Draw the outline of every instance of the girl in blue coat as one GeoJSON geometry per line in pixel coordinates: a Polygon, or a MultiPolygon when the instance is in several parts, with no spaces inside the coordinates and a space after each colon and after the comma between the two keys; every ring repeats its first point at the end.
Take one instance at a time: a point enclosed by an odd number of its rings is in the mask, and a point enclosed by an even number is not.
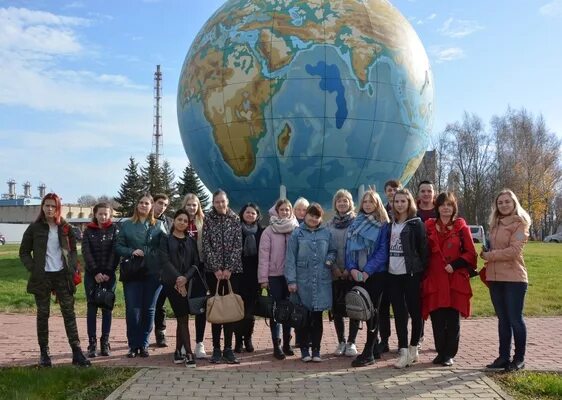
{"type": "MultiPolygon", "coordinates": [[[[379,195],[373,190],[367,190],[362,197],[359,213],[348,229],[345,256],[345,266],[353,280],[368,291],[374,306],[378,311],[380,305],[385,279],[385,275],[388,268],[388,226],[389,218],[381,199],[379,195]]],[[[374,364],[376,340],[378,331],[378,318],[376,315],[368,324],[367,341],[363,351],[352,363],[353,368],[374,364]]]]}
{"type": "Polygon", "coordinates": [[[300,302],[310,311],[310,317],[307,326],[297,331],[297,336],[301,345],[301,358],[303,362],[321,362],[320,348],[323,331],[322,318],[323,311],[332,308],[332,274],[331,270],[336,256],[336,250],[332,244],[330,231],[321,224],[324,211],[318,203],[312,203],[307,209],[303,223],[293,231],[288,242],[285,265],[285,275],[288,285],[289,292],[297,294],[300,302]],[[309,343],[312,343],[312,357],[310,352],[309,343]]]}

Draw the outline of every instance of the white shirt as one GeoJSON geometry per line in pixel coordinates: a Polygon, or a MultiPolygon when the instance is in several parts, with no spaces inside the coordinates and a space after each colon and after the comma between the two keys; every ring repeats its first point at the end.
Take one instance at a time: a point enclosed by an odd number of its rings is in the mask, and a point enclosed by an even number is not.
{"type": "Polygon", "coordinates": [[[389,263],[389,268],[388,273],[395,275],[402,275],[407,273],[405,262],[403,249],[401,240],[400,235],[407,222],[397,223],[396,222],[392,224],[390,240],[389,263]]]}
{"type": "Polygon", "coordinates": [[[62,251],[59,240],[58,231],[58,226],[53,226],[49,225],[49,230],[47,246],[46,257],[45,272],[55,272],[63,270],[63,264],[62,251]]]}

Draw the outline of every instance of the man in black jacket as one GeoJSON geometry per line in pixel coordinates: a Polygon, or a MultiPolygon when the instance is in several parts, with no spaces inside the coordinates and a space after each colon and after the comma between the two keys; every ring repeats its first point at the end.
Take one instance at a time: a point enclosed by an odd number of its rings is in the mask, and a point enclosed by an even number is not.
{"type": "MultiPolygon", "coordinates": [[[[157,347],[167,347],[166,332],[166,313],[165,302],[167,297],[165,291],[161,290],[156,304],[155,315],[155,335],[157,347]]],[[[154,202],[153,208],[155,218],[162,221],[167,233],[170,235],[173,221],[168,217],[164,214],[169,204],[169,197],[165,194],[157,194],[153,196],[154,202]]]]}

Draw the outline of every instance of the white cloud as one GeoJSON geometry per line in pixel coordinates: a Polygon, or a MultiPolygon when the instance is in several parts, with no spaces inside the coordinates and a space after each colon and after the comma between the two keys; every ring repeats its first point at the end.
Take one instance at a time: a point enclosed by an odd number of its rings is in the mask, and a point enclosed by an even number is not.
{"type": "Polygon", "coordinates": [[[539,8],[539,12],[542,16],[555,18],[558,17],[562,17],[562,0],[552,0],[539,8]]]}
{"type": "Polygon", "coordinates": [[[418,18],[414,16],[410,17],[409,16],[409,20],[418,25],[422,25],[426,23],[428,23],[434,20],[437,16],[437,14],[435,13],[433,13],[428,16],[424,18],[418,18]]]}
{"type": "Polygon", "coordinates": [[[465,58],[466,55],[463,49],[458,47],[433,46],[432,46],[429,49],[430,54],[436,63],[440,63],[453,61],[465,58]]]}
{"type": "Polygon", "coordinates": [[[485,28],[476,21],[468,20],[461,20],[452,18],[448,18],[444,23],[442,27],[439,32],[446,36],[453,38],[461,38],[469,35],[476,32],[484,29],[485,28]]]}

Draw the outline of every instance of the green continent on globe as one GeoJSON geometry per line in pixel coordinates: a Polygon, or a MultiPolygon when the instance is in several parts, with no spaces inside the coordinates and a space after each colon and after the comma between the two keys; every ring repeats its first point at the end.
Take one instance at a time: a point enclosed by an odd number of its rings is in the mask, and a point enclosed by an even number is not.
{"type": "MultiPolygon", "coordinates": [[[[249,176],[255,168],[258,145],[267,132],[267,120],[272,118],[271,102],[284,84],[286,71],[300,54],[319,46],[333,47],[344,59],[348,59],[351,70],[345,74],[353,77],[358,88],[363,89],[369,85],[369,73],[380,56],[390,57],[394,63],[403,67],[409,78],[409,85],[422,93],[427,82],[428,64],[424,49],[411,26],[397,10],[384,0],[303,0],[299,1],[231,0],[217,11],[196,37],[186,58],[180,79],[179,106],[186,107],[192,102],[201,102],[205,118],[212,127],[213,136],[223,158],[237,176],[249,176]],[[403,43],[408,43],[408,48],[404,49],[403,43]]],[[[412,122],[416,114],[426,118],[432,112],[425,103],[412,110],[412,104],[407,102],[403,105],[412,122]]],[[[291,139],[291,129],[286,123],[278,140],[278,152],[283,155],[291,139]]],[[[409,169],[418,167],[409,163],[409,169]]]]}

